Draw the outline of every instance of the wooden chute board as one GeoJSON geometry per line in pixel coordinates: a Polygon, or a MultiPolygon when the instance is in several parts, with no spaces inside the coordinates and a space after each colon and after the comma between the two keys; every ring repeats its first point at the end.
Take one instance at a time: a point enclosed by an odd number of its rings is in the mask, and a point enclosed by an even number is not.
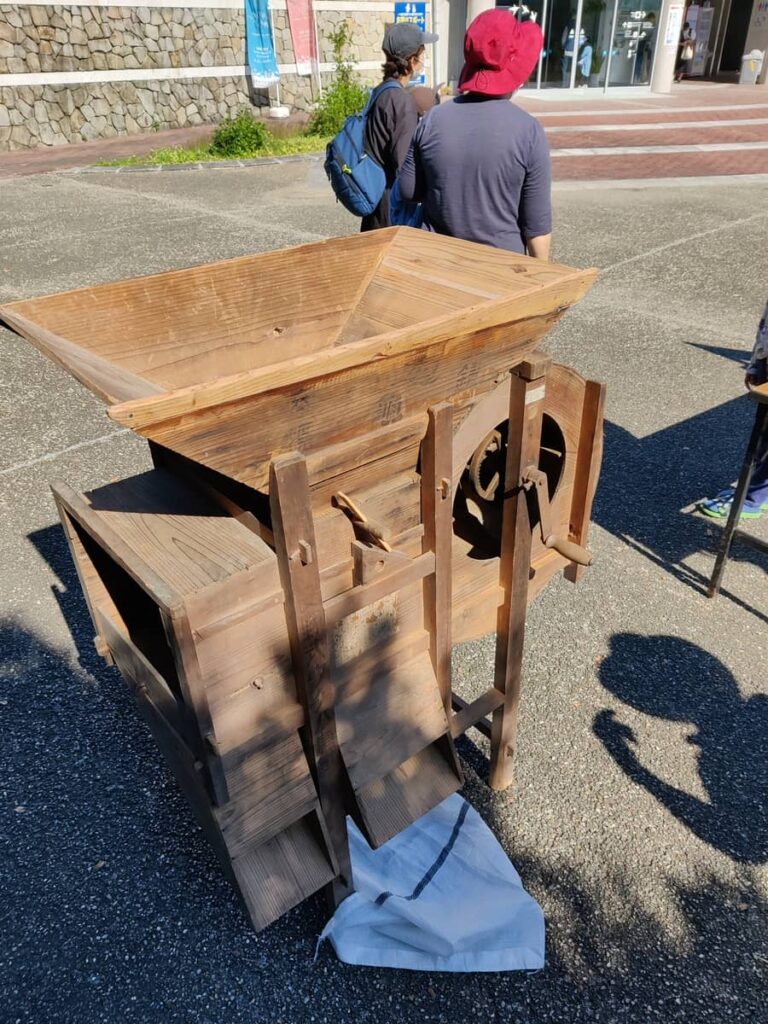
{"type": "Polygon", "coordinates": [[[350,888],[345,813],[352,813],[372,844],[379,845],[459,787],[462,779],[452,737],[487,714],[494,714],[492,783],[507,785],[517,698],[504,693],[510,668],[499,663],[495,684],[478,701],[454,716],[450,683],[450,643],[494,630],[506,638],[530,598],[562,567],[575,580],[580,570],[534,535],[537,520],[510,497],[509,480],[523,472],[515,432],[527,423],[527,456],[547,473],[552,530],[584,545],[601,453],[602,387],[533,353],[554,322],[592,286],[594,274],[404,227],[375,232],[0,306],[0,320],[58,362],[107,403],[111,417],[149,439],[156,470],[83,496],[57,484],[55,493],[97,632],[97,645],[131,684],[156,736],[245,901],[252,922],[260,928],[334,878],[340,895],[350,888]],[[513,516],[526,540],[511,555],[510,527],[513,516]]]}

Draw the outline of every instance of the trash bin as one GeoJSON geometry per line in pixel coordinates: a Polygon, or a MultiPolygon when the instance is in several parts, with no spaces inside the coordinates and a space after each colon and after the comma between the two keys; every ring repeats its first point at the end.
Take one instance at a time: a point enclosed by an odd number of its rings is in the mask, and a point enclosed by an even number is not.
{"type": "Polygon", "coordinates": [[[739,84],[755,85],[762,69],[765,53],[755,49],[748,54],[743,55],[742,60],[739,84]]]}

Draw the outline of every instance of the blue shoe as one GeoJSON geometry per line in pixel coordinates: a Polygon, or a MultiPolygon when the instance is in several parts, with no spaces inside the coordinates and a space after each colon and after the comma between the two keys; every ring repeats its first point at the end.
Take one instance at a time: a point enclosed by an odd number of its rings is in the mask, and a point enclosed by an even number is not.
{"type": "MultiPolygon", "coordinates": [[[[698,510],[709,517],[719,519],[727,519],[730,513],[735,492],[735,488],[729,487],[720,492],[715,498],[702,500],[697,506],[698,510]]],[[[759,519],[764,511],[768,511],[768,501],[761,504],[746,499],[742,508],[740,519],[751,520],[759,519]]]]}

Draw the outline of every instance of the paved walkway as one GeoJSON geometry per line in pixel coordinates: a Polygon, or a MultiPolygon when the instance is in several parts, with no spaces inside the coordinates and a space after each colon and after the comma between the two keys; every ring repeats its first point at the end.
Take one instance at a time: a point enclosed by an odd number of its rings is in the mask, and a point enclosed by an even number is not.
{"type": "MultiPolygon", "coordinates": [[[[543,98],[532,93],[520,95],[518,102],[543,122],[550,140],[556,181],[576,181],[768,174],[768,87],[681,83],[668,95],[634,94],[608,98],[604,93],[581,90],[567,97],[543,98]]],[[[80,168],[169,146],[200,145],[210,137],[212,126],[200,126],[63,146],[0,154],[0,179],[80,168]]]]}

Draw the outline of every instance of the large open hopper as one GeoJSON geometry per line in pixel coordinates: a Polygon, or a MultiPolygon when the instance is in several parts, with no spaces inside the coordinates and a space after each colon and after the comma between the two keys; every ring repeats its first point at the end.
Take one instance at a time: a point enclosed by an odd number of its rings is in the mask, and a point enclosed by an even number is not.
{"type": "Polygon", "coordinates": [[[0,320],[51,356],[109,404],[112,418],[160,444],[258,489],[267,483],[269,460],[274,454],[298,449],[306,455],[399,420],[514,364],[534,348],[561,313],[591,286],[595,273],[537,261],[499,250],[407,228],[390,229],[0,306],[0,320]]]}

